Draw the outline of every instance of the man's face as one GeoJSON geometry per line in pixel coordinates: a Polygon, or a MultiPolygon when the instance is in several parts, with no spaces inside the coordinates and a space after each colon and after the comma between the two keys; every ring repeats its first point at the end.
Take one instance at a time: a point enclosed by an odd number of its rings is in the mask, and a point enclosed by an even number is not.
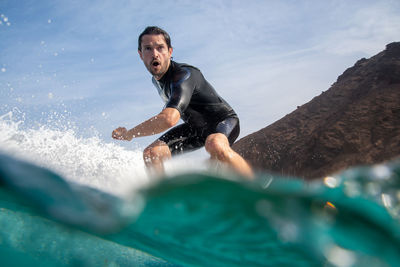
{"type": "Polygon", "coordinates": [[[169,48],[162,34],[158,35],[146,35],[142,36],[141,47],[141,52],[139,49],[139,54],[146,67],[151,74],[158,80],[162,78],[167,71],[168,70],[173,49],[169,48]]]}

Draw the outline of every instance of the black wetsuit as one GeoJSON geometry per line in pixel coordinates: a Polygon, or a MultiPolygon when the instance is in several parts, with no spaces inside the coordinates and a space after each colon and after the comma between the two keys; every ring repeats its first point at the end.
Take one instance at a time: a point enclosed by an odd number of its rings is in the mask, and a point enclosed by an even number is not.
{"type": "Polygon", "coordinates": [[[193,150],[204,146],[206,138],[213,133],[221,133],[226,135],[231,145],[235,141],[239,134],[240,129],[238,116],[226,101],[219,96],[215,90],[205,79],[200,70],[192,66],[171,61],[170,67],[164,76],[158,81],[153,77],[152,81],[165,103],[165,107],[174,108],[178,110],[184,123],[173,128],[159,138],[159,140],[164,141],[169,147],[172,154],[193,150]]]}

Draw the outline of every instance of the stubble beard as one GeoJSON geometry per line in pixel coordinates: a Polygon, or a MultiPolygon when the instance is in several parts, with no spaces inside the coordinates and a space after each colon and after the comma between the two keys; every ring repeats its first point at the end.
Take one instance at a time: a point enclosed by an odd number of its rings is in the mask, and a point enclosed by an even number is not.
{"type": "Polygon", "coordinates": [[[147,67],[148,71],[157,79],[161,79],[167,71],[169,66],[169,62],[171,61],[168,61],[164,64],[160,63],[161,68],[158,71],[153,69],[152,67],[152,63],[151,61],[147,67]]]}

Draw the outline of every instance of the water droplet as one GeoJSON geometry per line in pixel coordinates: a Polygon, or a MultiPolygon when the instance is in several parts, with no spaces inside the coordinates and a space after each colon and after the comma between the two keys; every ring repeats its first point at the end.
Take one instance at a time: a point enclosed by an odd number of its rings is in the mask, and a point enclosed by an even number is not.
{"type": "Polygon", "coordinates": [[[298,231],[298,226],[294,223],[289,221],[285,221],[279,226],[280,228],[279,235],[280,239],[284,242],[293,242],[298,239],[299,229],[298,231]]]}
{"type": "Polygon", "coordinates": [[[337,179],[334,177],[332,177],[328,176],[323,179],[323,183],[328,187],[333,188],[337,187],[339,183],[337,179]]]}
{"type": "Polygon", "coordinates": [[[335,205],[328,201],[325,203],[324,209],[325,208],[327,208],[336,210],[336,209],[335,205]]]}
{"type": "Polygon", "coordinates": [[[47,21],[49,24],[53,22],[52,21],[51,19],[47,19],[49,20],[47,21]]]}
{"type": "Polygon", "coordinates": [[[370,182],[366,184],[365,189],[367,193],[374,196],[379,194],[381,191],[380,185],[378,183],[372,182],[370,182]]]}
{"type": "Polygon", "coordinates": [[[49,99],[53,99],[54,95],[53,97],[53,93],[49,92],[51,93],[48,93],[48,97],[49,99]]]}
{"type": "Polygon", "coordinates": [[[335,265],[335,266],[342,267],[348,267],[353,266],[356,261],[356,258],[354,253],[348,250],[347,250],[335,245],[328,247],[324,253],[328,261],[335,265]]]}
{"type": "Polygon", "coordinates": [[[372,168],[372,171],[373,175],[380,179],[386,179],[390,178],[391,174],[391,173],[390,169],[386,166],[381,165],[377,165],[372,168]]]}
{"type": "Polygon", "coordinates": [[[6,68],[2,67],[4,68],[1,68],[1,72],[4,72],[2,73],[6,72],[6,68]]]}
{"type": "Polygon", "coordinates": [[[392,207],[392,197],[390,195],[386,194],[381,194],[381,199],[384,206],[388,208],[392,207]]]}
{"type": "Polygon", "coordinates": [[[355,197],[360,195],[361,193],[361,191],[360,184],[354,181],[348,181],[344,182],[344,193],[349,197],[355,197]]]}

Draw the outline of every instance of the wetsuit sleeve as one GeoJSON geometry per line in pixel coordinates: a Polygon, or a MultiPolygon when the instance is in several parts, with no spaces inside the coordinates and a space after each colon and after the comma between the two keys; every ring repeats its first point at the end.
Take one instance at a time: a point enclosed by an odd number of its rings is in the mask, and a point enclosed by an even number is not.
{"type": "Polygon", "coordinates": [[[195,88],[195,82],[193,76],[188,68],[184,68],[184,69],[175,75],[173,84],[171,82],[171,93],[168,102],[166,103],[166,107],[174,108],[178,110],[182,116],[184,111],[185,111],[189,104],[195,88]]]}

